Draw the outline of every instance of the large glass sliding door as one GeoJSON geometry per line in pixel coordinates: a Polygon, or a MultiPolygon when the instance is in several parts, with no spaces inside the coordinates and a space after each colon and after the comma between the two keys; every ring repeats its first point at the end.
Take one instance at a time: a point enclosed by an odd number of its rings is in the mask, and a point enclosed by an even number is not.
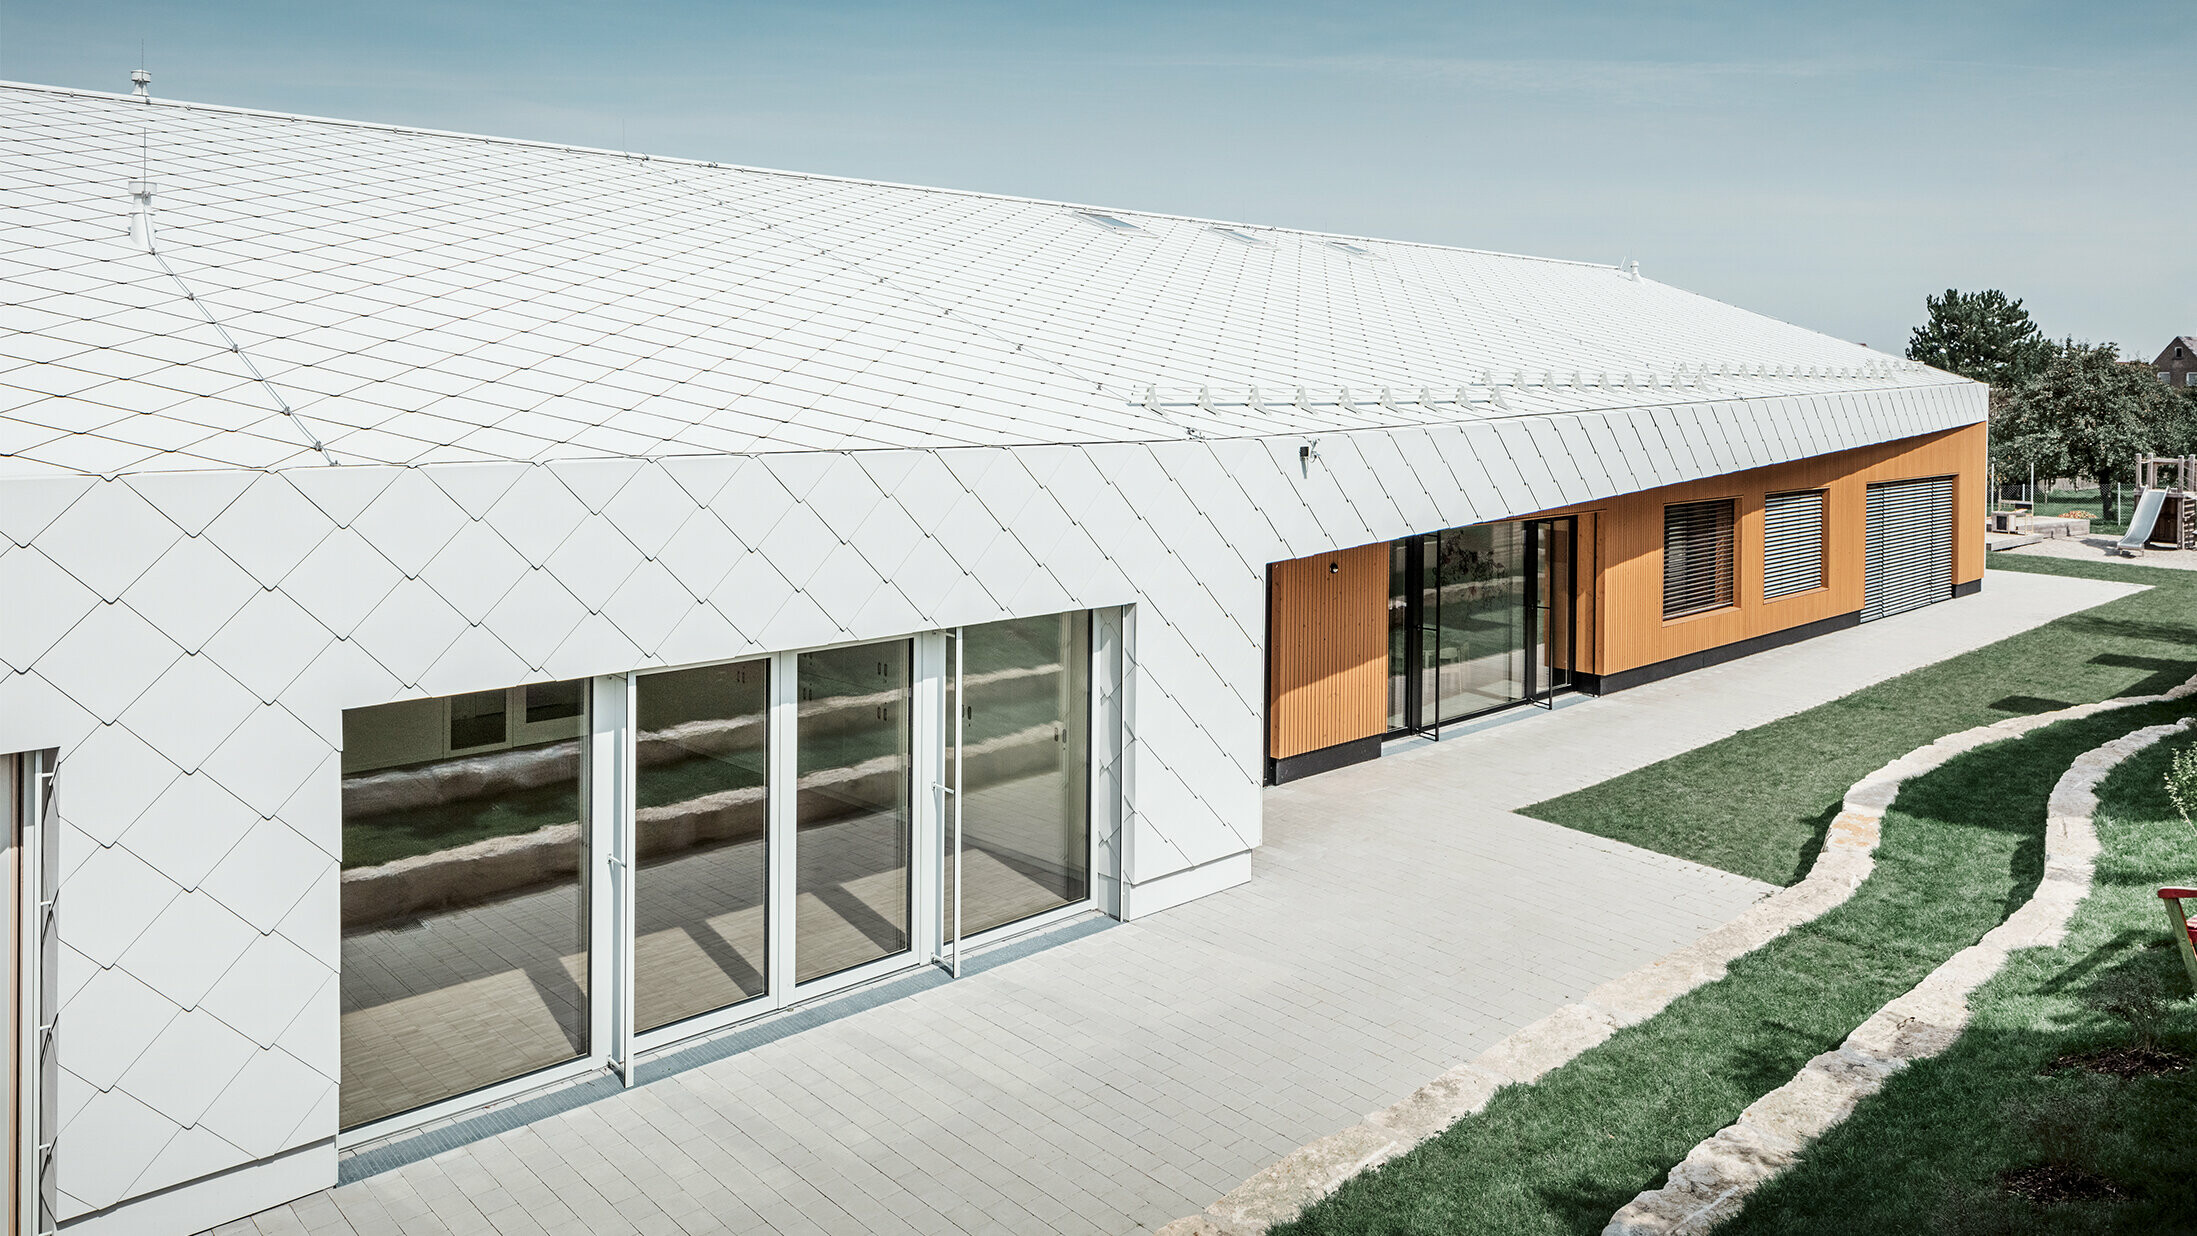
{"type": "Polygon", "coordinates": [[[1392,543],[1389,609],[1389,723],[1392,732],[1416,732],[1507,705],[1545,697],[1550,690],[1568,682],[1573,519],[1560,519],[1478,525],[1412,537],[1392,543]],[[1561,682],[1552,667],[1568,667],[1561,682]]]}
{"type": "Polygon", "coordinates": [[[587,815],[581,775],[581,683],[561,683],[393,704],[345,713],[342,794],[340,1125],[349,1129],[586,1055],[590,1049],[587,815]]]}
{"type": "Polygon", "coordinates": [[[1084,900],[1089,894],[1089,615],[1078,612],[965,627],[949,659],[945,766],[950,797],[942,873],[942,938],[949,942],[1084,900]]]}
{"type": "Polygon", "coordinates": [[[1436,551],[1428,565],[1439,641],[1436,657],[1438,720],[1449,720],[1524,699],[1526,575],[1521,524],[1493,524],[1448,530],[1434,538],[1436,551]]]}
{"type": "Polygon", "coordinates": [[[345,713],[341,1128],[360,1140],[556,1079],[607,1067],[630,1079],[634,1055],[913,963],[960,939],[1091,902],[1091,616],[1079,611],[873,643],[355,709],[345,713]],[[951,767],[959,794],[914,793],[915,785],[944,785],[951,767]]]}
{"type": "Polygon", "coordinates": [[[762,659],[639,676],[636,685],[634,1026],[643,1032],[765,995],[769,985],[768,840],[770,663],[762,659]]]}
{"type": "Polygon", "coordinates": [[[799,655],[797,838],[795,860],[795,982],[804,983],[911,948],[913,744],[911,730],[911,646],[904,640],[799,655]]]}

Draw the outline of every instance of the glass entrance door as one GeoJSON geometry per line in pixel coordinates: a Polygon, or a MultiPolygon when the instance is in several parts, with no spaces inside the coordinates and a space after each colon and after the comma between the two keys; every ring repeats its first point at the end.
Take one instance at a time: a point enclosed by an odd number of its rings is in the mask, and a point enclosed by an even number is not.
{"type": "Polygon", "coordinates": [[[636,687],[634,1026],[640,1033],[763,996],[769,991],[769,742],[770,661],[758,659],[639,676],[636,687]]]}
{"type": "Polygon", "coordinates": [[[798,985],[910,950],[912,933],[913,772],[911,643],[903,640],[799,654],[798,672],[796,826],[794,888],[794,978],[798,985]]]}
{"type": "Polygon", "coordinates": [[[1528,522],[1526,526],[1532,583],[1531,634],[1528,650],[1529,698],[1545,703],[1556,690],[1571,685],[1574,660],[1574,599],[1576,595],[1576,518],[1566,517],[1528,522]]]}
{"type": "Polygon", "coordinates": [[[1076,612],[964,627],[949,639],[942,786],[941,959],[956,964],[961,939],[1084,901],[1089,893],[1089,614],[1076,612]]]}
{"type": "Polygon", "coordinates": [[[1390,722],[1391,732],[1421,732],[1503,706],[1541,698],[1569,683],[1574,519],[1563,518],[1478,525],[1407,538],[1392,544],[1389,608],[1390,722]]]}
{"type": "Polygon", "coordinates": [[[1522,525],[1492,524],[1449,530],[1440,534],[1438,559],[1429,565],[1437,578],[1439,616],[1439,720],[1447,721],[1524,699],[1527,580],[1522,525]]]}

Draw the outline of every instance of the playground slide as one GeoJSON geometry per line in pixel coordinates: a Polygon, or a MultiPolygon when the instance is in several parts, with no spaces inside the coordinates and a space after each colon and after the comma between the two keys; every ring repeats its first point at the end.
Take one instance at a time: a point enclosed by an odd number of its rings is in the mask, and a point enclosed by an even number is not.
{"type": "Polygon", "coordinates": [[[2151,488],[2140,491],[2137,504],[2129,523],[2127,533],[2118,544],[2117,548],[2123,551],[2135,550],[2140,551],[2151,536],[2156,522],[2162,509],[2166,493],[2165,489],[2151,488]]]}

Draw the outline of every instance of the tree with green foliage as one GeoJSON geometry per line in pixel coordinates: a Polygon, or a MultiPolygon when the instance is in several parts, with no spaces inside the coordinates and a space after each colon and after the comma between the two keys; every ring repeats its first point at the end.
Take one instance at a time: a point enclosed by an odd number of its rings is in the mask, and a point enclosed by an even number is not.
{"type": "Polygon", "coordinates": [[[1908,358],[1997,387],[2012,386],[2035,375],[2049,362],[2053,348],[2021,304],[1995,288],[1968,295],[1950,288],[1941,296],[1926,296],[1927,321],[1913,330],[1906,352],[1908,358]]]}
{"type": "Polygon", "coordinates": [[[2191,424],[2187,406],[2158,383],[2149,368],[2121,362],[2115,344],[2091,345],[2070,339],[2050,348],[2051,357],[2041,370],[2005,394],[1993,416],[1991,433],[2000,466],[2016,473],[2033,465],[2040,476],[2094,477],[2100,486],[2102,514],[2107,523],[2120,523],[2115,481],[2133,481],[2136,456],[2143,454],[2178,453],[2190,448],[2191,424]]]}

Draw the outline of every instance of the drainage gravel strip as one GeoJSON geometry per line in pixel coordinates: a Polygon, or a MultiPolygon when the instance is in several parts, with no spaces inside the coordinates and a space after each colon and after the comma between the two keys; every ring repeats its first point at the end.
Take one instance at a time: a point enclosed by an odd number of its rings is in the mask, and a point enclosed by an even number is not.
{"type": "Polygon", "coordinates": [[[1898,1070],[1950,1048],[1968,1023],[1968,995],[1998,972],[2014,949],[2059,946],[2074,912],[2091,888],[2093,862],[2100,849],[2093,825],[2097,786],[2114,767],[2137,752],[2191,725],[2192,717],[2138,730],[2081,755],[2053,788],[2047,810],[2045,872],[2032,898],[2005,920],[1859,1026],[1839,1048],[1813,1058],[1793,1079],[1745,1109],[1736,1122],[1698,1144],[1660,1188],[1643,1192],[1615,1214],[1602,1236],[1682,1236],[1704,1232],[1739,1212],[1751,1192],[1793,1163],[1804,1148],[1839,1122],[1898,1070]]]}
{"type": "Polygon", "coordinates": [[[1647,1020],[1687,993],[1724,977],[1729,963],[1844,903],[1871,873],[1884,815],[1903,783],[1974,749],[2063,721],[2197,694],[2197,676],[2164,694],[2110,699],[1991,723],[1944,737],[1895,760],[1852,785],[1806,878],[1754,904],[1725,925],[1650,964],[1597,987],[1583,999],[1513,1033],[1468,1063],[1452,1068],[1397,1104],[1300,1148],[1250,1178],[1198,1214],[1175,1220],[1160,1230],[1160,1236],[1258,1236],[1289,1220],[1351,1178],[1407,1152],[1481,1109],[1503,1085],[1530,1083],[1606,1040],[1618,1030],[1647,1020]]]}

